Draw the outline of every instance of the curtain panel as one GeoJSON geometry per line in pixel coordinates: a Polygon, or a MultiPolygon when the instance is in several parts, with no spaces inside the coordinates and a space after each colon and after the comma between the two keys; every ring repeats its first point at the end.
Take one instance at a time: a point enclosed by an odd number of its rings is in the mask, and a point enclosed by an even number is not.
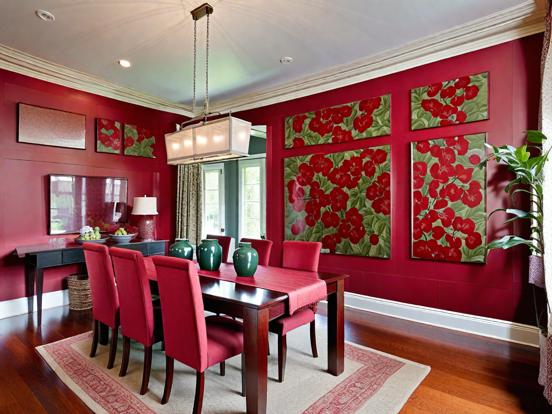
{"type": "Polygon", "coordinates": [[[176,238],[187,238],[192,244],[199,245],[201,241],[202,221],[202,211],[203,189],[201,164],[187,164],[178,166],[177,186],[176,225],[176,238]]]}

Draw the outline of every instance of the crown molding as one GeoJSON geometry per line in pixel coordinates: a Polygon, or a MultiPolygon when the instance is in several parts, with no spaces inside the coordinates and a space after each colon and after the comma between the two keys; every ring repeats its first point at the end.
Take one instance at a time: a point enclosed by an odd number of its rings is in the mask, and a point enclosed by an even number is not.
{"type": "MultiPolygon", "coordinates": [[[[256,91],[225,100],[211,101],[211,112],[241,111],[270,105],[303,97],[376,78],[513,40],[544,31],[545,0],[527,0],[522,4],[451,29],[415,41],[400,47],[367,57],[349,64],[337,66],[325,71],[272,88],[256,91]]],[[[0,44],[0,68],[79,90],[150,108],[192,117],[191,107],[140,92],[136,90],[118,85],[95,76],[48,61],[0,44]]]]}
{"type": "Polygon", "coordinates": [[[528,0],[522,4],[468,23],[410,43],[406,45],[344,65],[334,67],[326,71],[291,82],[274,88],[242,95],[236,98],[212,102],[211,107],[213,111],[231,110],[234,112],[261,107],[303,97],[372,79],[459,55],[517,39],[544,31],[545,11],[541,0],[528,0]]]}
{"type": "Polygon", "coordinates": [[[118,85],[105,80],[71,68],[48,61],[10,47],[0,44],[0,68],[49,82],[121,101],[149,108],[183,115],[192,118],[192,113],[189,107],[165,99],[146,94],[136,90],[118,85]]]}

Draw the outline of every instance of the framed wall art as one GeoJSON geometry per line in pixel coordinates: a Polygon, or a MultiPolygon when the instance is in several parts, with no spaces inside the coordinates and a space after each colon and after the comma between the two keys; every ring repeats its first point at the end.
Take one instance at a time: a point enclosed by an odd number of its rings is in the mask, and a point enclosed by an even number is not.
{"type": "Polygon", "coordinates": [[[154,153],[155,136],[148,130],[144,128],[129,124],[125,124],[124,131],[124,155],[137,156],[149,158],[155,158],[154,153]]]}
{"type": "Polygon", "coordinates": [[[20,102],[18,105],[18,132],[17,141],[21,143],[27,143],[50,146],[77,149],[86,149],[85,132],[86,115],[79,114],[25,104],[20,102]]]}
{"type": "Polygon", "coordinates": [[[292,240],[321,241],[326,252],[337,254],[390,258],[390,211],[391,207],[390,146],[384,145],[361,150],[291,157],[284,159],[285,209],[285,239],[292,240]]]}
{"type": "Polygon", "coordinates": [[[119,154],[121,153],[122,143],[122,124],[119,122],[101,118],[97,118],[96,121],[96,151],[104,153],[119,154]]]}
{"type": "Polygon", "coordinates": [[[412,206],[411,253],[412,258],[458,262],[484,263],[485,259],[486,233],[486,170],[484,166],[479,166],[485,155],[486,133],[464,135],[420,141],[411,143],[411,202],[412,206]]]}
{"type": "Polygon", "coordinates": [[[479,73],[479,74],[464,76],[457,79],[436,83],[426,86],[416,88],[411,90],[411,129],[416,130],[485,120],[489,118],[488,103],[488,84],[489,72],[479,73]]]}
{"type": "Polygon", "coordinates": [[[285,135],[284,148],[294,148],[322,144],[348,142],[354,140],[387,135],[391,134],[390,117],[390,94],[372,98],[287,117],[285,121],[285,135]]]}

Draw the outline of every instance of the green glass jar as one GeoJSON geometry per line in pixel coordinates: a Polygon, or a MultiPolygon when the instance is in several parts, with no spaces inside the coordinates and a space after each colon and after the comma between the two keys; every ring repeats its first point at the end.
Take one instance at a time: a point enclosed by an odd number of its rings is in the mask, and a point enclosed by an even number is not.
{"type": "Polygon", "coordinates": [[[169,248],[169,255],[171,256],[189,260],[193,260],[193,248],[188,239],[179,239],[177,238],[173,244],[169,248]]]}
{"type": "Polygon", "coordinates": [[[233,263],[237,276],[248,277],[254,276],[258,265],[258,254],[256,250],[252,248],[250,242],[239,242],[238,247],[233,254],[233,263]]]}
{"type": "Polygon", "coordinates": [[[222,248],[218,242],[218,240],[212,239],[203,239],[198,247],[196,252],[197,258],[201,270],[217,271],[220,267],[222,256],[222,248]]]}

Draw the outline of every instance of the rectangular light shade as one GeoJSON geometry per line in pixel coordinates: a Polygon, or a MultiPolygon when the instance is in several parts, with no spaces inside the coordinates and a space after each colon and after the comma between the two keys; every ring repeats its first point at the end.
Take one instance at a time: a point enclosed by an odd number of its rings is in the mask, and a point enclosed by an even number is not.
{"type": "Polygon", "coordinates": [[[158,215],[157,206],[157,197],[150,197],[144,196],[142,197],[134,197],[132,213],[134,215],[158,215]]]}
{"type": "Polygon", "coordinates": [[[165,135],[165,140],[168,164],[179,164],[194,163],[247,156],[249,148],[249,142],[251,131],[251,123],[231,116],[191,125],[179,131],[165,135]]]}

